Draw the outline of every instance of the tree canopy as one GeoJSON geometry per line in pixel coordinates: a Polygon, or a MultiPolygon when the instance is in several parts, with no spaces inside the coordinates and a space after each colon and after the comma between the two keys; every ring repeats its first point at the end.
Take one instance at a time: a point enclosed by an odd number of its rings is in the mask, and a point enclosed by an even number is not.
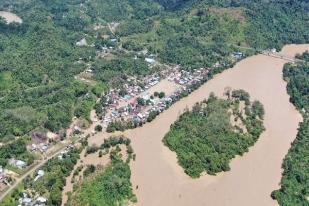
{"type": "MultiPolygon", "coordinates": [[[[219,172],[229,170],[229,163],[231,159],[248,151],[248,148],[255,143],[264,129],[262,120],[258,117],[264,117],[256,112],[250,101],[242,112],[240,108],[240,103],[245,101],[237,96],[232,99],[224,100],[211,95],[207,101],[195,105],[191,111],[187,111],[181,115],[177,121],[171,126],[170,130],[163,139],[164,144],[172,150],[176,152],[179,164],[183,167],[186,173],[192,177],[199,177],[203,171],[213,175],[219,172]]],[[[249,99],[249,94],[242,90],[237,90],[232,93],[238,93],[245,94],[249,99]]],[[[260,103],[254,103],[259,105],[259,107],[264,108],[260,103]]]]}

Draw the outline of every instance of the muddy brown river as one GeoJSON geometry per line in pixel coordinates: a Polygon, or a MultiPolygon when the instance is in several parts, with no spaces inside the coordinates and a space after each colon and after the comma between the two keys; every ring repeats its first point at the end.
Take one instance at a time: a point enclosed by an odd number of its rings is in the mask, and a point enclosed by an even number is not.
{"type": "MultiPolygon", "coordinates": [[[[298,123],[302,120],[301,116],[289,101],[289,97],[286,91],[286,84],[282,78],[282,69],[286,61],[279,58],[270,57],[262,54],[249,57],[239,62],[236,66],[217,75],[186,98],[182,99],[158,116],[154,121],[134,130],[125,131],[125,135],[132,139],[132,145],[137,156],[136,161],[131,164],[133,186],[138,199],[137,205],[144,206],[227,206],[265,206],[278,205],[270,196],[271,192],[279,187],[282,171],[281,166],[283,159],[296,136],[298,123]],[[265,117],[264,124],[266,129],[254,146],[250,148],[249,152],[232,160],[230,171],[221,173],[216,176],[205,175],[197,179],[192,179],[184,173],[183,169],[178,165],[176,154],[163,145],[162,139],[168,131],[170,126],[186,107],[191,107],[197,102],[201,101],[209,96],[210,92],[214,92],[217,96],[222,96],[226,86],[235,89],[243,89],[249,92],[252,99],[261,101],[265,109],[265,117]],[[138,184],[138,190],[135,189],[138,184]]],[[[284,47],[281,53],[290,56],[309,50],[309,44],[304,45],[289,45],[284,47]]],[[[101,143],[106,136],[105,132],[90,138],[90,143],[101,143]]]]}

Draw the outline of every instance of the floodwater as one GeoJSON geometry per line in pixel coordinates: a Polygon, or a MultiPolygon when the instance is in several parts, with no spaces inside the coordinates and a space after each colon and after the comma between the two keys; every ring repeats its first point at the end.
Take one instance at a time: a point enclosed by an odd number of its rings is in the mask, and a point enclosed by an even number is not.
{"type": "Polygon", "coordinates": [[[7,23],[17,22],[18,23],[22,23],[22,19],[15,14],[10,12],[2,11],[0,11],[0,16],[6,19],[7,23]]]}
{"type": "MultiPolygon", "coordinates": [[[[123,134],[131,138],[133,147],[136,154],[136,160],[131,165],[133,187],[138,199],[137,205],[144,206],[186,206],[190,205],[199,206],[266,206],[277,205],[276,201],[272,200],[270,195],[273,190],[278,189],[282,171],[281,167],[282,161],[297,133],[298,123],[302,120],[301,116],[289,101],[289,97],[286,91],[286,84],[282,78],[282,68],[287,61],[263,55],[256,55],[245,59],[235,65],[236,66],[217,75],[187,97],[182,99],[158,116],[153,122],[146,124],[142,127],[127,131],[123,134]],[[222,96],[226,86],[235,89],[243,89],[249,92],[252,100],[257,99],[265,106],[265,118],[264,123],[266,130],[260,137],[256,144],[245,154],[241,157],[237,157],[231,161],[229,172],[222,172],[216,176],[204,175],[197,179],[192,179],[184,173],[182,168],[178,165],[176,154],[163,145],[162,139],[168,131],[171,124],[175,122],[180,113],[187,107],[191,107],[209,96],[210,92],[214,92],[217,96],[222,96]],[[135,189],[138,184],[138,190],[135,189]]],[[[284,47],[282,54],[290,56],[309,50],[309,44],[304,45],[289,45],[284,47]]],[[[108,134],[100,133],[89,139],[91,143],[101,143],[108,134]]]]}

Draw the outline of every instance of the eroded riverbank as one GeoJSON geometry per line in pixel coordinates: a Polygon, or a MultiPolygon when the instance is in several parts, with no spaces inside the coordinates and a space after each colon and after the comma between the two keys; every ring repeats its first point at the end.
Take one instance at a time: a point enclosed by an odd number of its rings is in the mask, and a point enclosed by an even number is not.
{"type": "MultiPolygon", "coordinates": [[[[286,61],[281,59],[269,57],[264,55],[256,55],[239,62],[235,67],[217,75],[186,98],[182,99],[157,117],[154,121],[136,129],[125,132],[125,136],[132,138],[132,145],[137,156],[136,161],[131,164],[133,186],[139,185],[135,192],[138,198],[138,205],[168,205],[230,205],[276,205],[276,202],[271,199],[270,195],[273,190],[278,188],[281,176],[281,164],[283,159],[296,135],[298,124],[301,120],[301,116],[289,101],[289,97],[286,92],[286,84],[282,78],[282,69],[286,61]],[[234,89],[243,89],[249,92],[251,97],[260,101],[264,105],[266,113],[264,123],[266,130],[255,145],[242,157],[235,158],[231,163],[231,171],[215,176],[206,175],[198,179],[191,180],[177,163],[176,155],[163,145],[161,140],[181,112],[187,107],[192,107],[195,103],[207,98],[210,92],[215,92],[218,96],[223,95],[224,87],[230,87],[234,89]]],[[[305,45],[291,45],[284,47],[282,54],[291,56],[309,49],[309,44],[305,45]]],[[[100,144],[106,136],[106,132],[90,138],[89,144],[95,143],[100,144]]]]}

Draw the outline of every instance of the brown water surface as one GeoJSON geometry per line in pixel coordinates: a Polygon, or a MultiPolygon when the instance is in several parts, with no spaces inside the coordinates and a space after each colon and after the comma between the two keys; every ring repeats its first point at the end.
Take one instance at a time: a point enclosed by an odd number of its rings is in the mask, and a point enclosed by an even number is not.
{"type": "MultiPolygon", "coordinates": [[[[271,192],[279,187],[282,171],[281,167],[282,161],[288,150],[291,142],[296,138],[298,123],[302,120],[301,116],[289,101],[289,97],[286,91],[286,84],[282,78],[282,68],[287,61],[263,55],[255,55],[237,63],[235,67],[217,75],[187,97],[176,103],[157,117],[154,121],[136,129],[128,131],[124,134],[132,139],[132,145],[137,156],[136,161],[131,164],[133,188],[139,187],[135,192],[138,199],[137,205],[146,206],[190,206],[203,206],[207,205],[212,206],[265,206],[278,204],[270,198],[271,192]],[[176,155],[162,144],[162,139],[168,131],[171,124],[175,122],[180,113],[187,107],[191,107],[197,102],[201,101],[209,96],[210,92],[214,92],[221,97],[226,87],[230,87],[234,89],[243,89],[249,92],[252,98],[261,101],[265,108],[265,119],[264,123],[266,130],[254,146],[250,148],[249,152],[232,160],[231,165],[231,171],[214,176],[205,175],[198,179],[192,179],[186,175],[178,164],[176,155]]],[[[289,45],[284,47],[282,54],[290,56],[309,50],[309,44],[304,45],[289,45]]],[[[90,143],[101,143],[106,136],[105,132],[90,138],[90,143]]]]}

